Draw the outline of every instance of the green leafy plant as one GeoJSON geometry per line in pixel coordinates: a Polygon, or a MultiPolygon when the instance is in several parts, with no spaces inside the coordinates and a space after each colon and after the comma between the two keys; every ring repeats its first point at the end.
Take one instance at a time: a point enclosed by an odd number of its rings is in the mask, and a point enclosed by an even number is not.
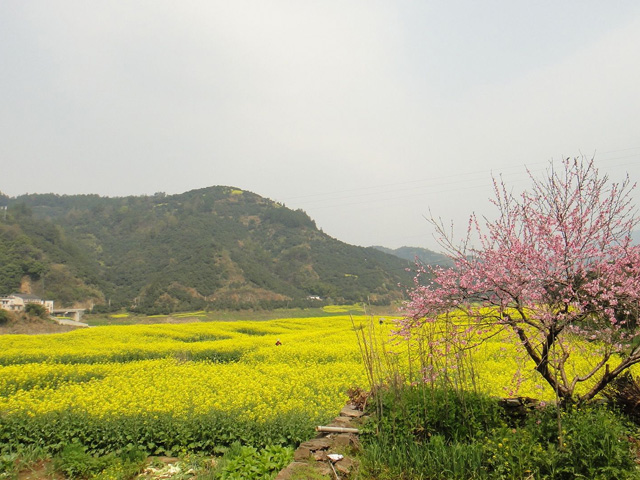
{"type": "Polygon", "coordinates": [[[249,446],[245,446],[239,447],[236,445],[227,452],[227,458],[221,470],[219,478],[222,480],[234,480],[271,479],[293,459],[293,449],[289,447],[273,446],[267,447],[260,451],[253,447],[249,446]]]}
{"type": "Polygon", "coordinates": [[[10,454],[5,454],[0,456],[0,479],[10,479],[14,478],[17,474],[17,468],[18,456],[15,452],[10,454]]]}
{"type": "Polygon", "coordinates": [[[96,457],[89,454],[84,446],[78,443],[72,443],[65,446],[60,453],[54,460],[54,466],[55,470],[60,472],[69,478],[87,478],[92,472],[96,472],[100,469],[100,465],[96,457]]]}
{"type": "Polygon", "coordinates": [[[131,478],[141,470],[146,458],[146,453],[133,446],[123,449],[117,454],[113,452],[102,456],[97,456],[90,454],[85,446],[77,442],[73,442],[63,447],[59,454],[54,459],[54,467],[56,471],[64,474],[66,478],[77,479],[97,478],[103,480],[125,480],[131,478]]]}

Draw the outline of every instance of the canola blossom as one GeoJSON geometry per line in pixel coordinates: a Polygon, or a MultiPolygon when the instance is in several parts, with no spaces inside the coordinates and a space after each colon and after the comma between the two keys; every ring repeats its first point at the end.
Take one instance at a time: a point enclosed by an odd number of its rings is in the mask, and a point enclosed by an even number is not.
{"type": "MultiPolygon", "coordinates": [[[[137,443],[155,454],[169,454],[181,451],[206,451],[238,441],[252,445],[294,444],[312,436],[314,426],[330,421],[348,400],[347,389],[356,386],[368,388],[368,379],[354,326],[364,325],[370,339],[375,339],[377,352],[386,352],[385,367],[403,373],[409,380],[420,371],[415,364],[417,355],[391,335],[394,325],[387,319],[382,323],[372,317],[338,315],[321,318],[297,318],[266,321],[219,322],[98,327],[53,335],[7,335],[0,337],[0,443],[6,451],[17,444],[33,444],[53,449],[74,440],[81,441],[95,451],[108,451],[137,443]]],[[[507,338],[496,336],[473,352],[474,378],[466,380],[466,386],[496,396],[506,396],[517,386],[519,394],[553,400],[553,391],[532,371],[513,376],[517,370],[516,353],[507,338]]],[[[574,365],[577,370],[584,368],[579,362],[589,362],[588,352],[574,365]]]]}
{"type": "MultiPolygon", "coordinates": [[[[259,322],[225,322],[97,327],[56,335],[17,335],[0,337],[0,440],[15,441],[16,436],[26,443],[44,443],[38,432],[47,421],[59,422],[74,439],[83,423],[97,429],[103,424],[122,424],[126,434],[111,443],[128,440],[140,444],[142,438],[159,453],[167,453],[179,448],[196,449],[239,439],[248,443],[294,443],[310,436],[314,426],[329,421],[346,402],[348,387],[365,384],[365,375],[349,317],[337,316],[328,318],[287,319],[259,322]],[[203,424],[215,432],[215,441],[196,441],[203,424]],[[173,439],[157,442],[149,432],[160,429],[173,439]],[[260,429],[271,432],[267,435],[254,433],[260,429]]],[[[49,432],[60,442],[66,440],[49,432]]],[[[104,448],[122,447],[113,443],[104,448]]]]}

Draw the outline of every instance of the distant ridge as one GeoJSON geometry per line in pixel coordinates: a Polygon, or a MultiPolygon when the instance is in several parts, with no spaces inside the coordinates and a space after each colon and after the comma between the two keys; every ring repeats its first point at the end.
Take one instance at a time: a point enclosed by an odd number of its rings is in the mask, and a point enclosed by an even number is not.
{"type": "Polygon", "coordinates": [[[453,264],[447,256],[425,248],[404,246],[396,249],[392,249],[381,246],[375,246],[371,247],[383,252],[394,255],[400,258],[413,262],[417,259],[421,263],[425,265],[437,265],[445,267],[452,266],[453,264]]]}
{"type": "MultiPolygon", "coordinates": [[[[405,246],[394,249],[381,246],[374,246],[370,247],[412,262],[418,259],[423,265],[437,265],[447,267],[454,265],[446,255],[435,252],[426,248],[405,246]]],[[[640,244],[640,231],[636,230],[631,232],[632,243],[636,244],[640,244]]]]}

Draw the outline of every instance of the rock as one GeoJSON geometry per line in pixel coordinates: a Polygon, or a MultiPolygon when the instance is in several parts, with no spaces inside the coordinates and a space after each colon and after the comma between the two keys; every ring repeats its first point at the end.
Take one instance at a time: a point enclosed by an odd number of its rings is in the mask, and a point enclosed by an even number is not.
{"type": "MultiPolygon", "coordinates": [[[[360,444],[357,433],[329,433],[301,443],[294,454],[294,462],[278,474],[275,480],[288,480],[293,476],[297,478],[316,478],[316,474],[334,479],[336,475],[327,455],[330,450],[336,448],[340,451],[347,449],[360,450],[360,444]]],[[[353,405],[347,405],[340,411],[340,416],[336,417],[329,426],[335,427],[354,428],[353,422],[365,414],[353,405]]],[[[336,461],[334,468],[343,475],[347,475],[354,470],[358,462],[346,457],[336,461]]],[[[362,423],[361,419],[355,423],[362,423]]]]}
{"type": "Polygon", "coordinates": [[[352,459],[346,457],[334,464],[334,467],[337,471],[346,475],[348,475],[354,467],[355,463],[352,459]]]}
{"type": "Polygon", "coordinates": [[[301,443],[300,447],[308,448],[309,450],[313,452],[318,450],[325,449],[329,448],[331,444],[331,439],[326,437],[318,437],[311,440],[301,443]]]}
{"type": "Polygon", "coordinates": [[[349,446],[351,445],[355,445],[354,437],[353,434],[343,433],[335,436],[333,440],[334,440],[334,446],[343,447],[349,446]]]}
{"type": "Polygon", "coordinates": [[[309,463],[301,462],[294,462],[289,464],[285,469],[281,470],[275,478],[275,480],[287,480],[293,476],[296,471],[300,471],[308,468],[309,463]]]}
{"type": "Polygon", "coordinates": [[[311,451],[310,449],[306,447],[300,446],[294,453],[294,461],[301,461],[309,459],[311,455],[311,451]]]}
{"type": "Polygon", "coordinates": [[[355,418],[363,416],[364,414],[363,412],[354,408],[350,405],[346,405],[340,412],[340,416],[350,417],[354,417],[355,418]]]}
{"type": "Polygon", "coordinates": [[[334,419],[334,421],[329,424],[329,426],[342,427],[351,427],[351,421],[353,417],[339,416],[334,419]]]}
{"type": "Polygon", "coordinates": [[[330,476],[332,478],[334,477],[332,468],[328,463],[324,462],[318,462],[315,466],[317,471],[322,475],[326,476],[330,476]]]}
{"type": "Polygon", "coordinates": [[[325,461],[327,460],[327,456],[326,451],[322,450],[324,451],[318,451],[313,454],[314,459],[317,461],[325,461]]]}
{"type": "Polygon", "coordinates": [[[331,446],[332,442],[330,438],[326,437],[318,437],[311,440],[301,443],[294,453],[294,460],[299,461],[308,460],[314,453],[319,451],[326,450],[331,446]]]}

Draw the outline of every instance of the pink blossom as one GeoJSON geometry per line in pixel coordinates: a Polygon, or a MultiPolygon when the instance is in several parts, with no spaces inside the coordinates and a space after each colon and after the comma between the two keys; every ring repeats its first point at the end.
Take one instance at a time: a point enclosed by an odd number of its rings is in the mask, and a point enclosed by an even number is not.
{"type": "MultiPolygon", "coordinates": [[[[406,338],[426,324],[435,322],[438,317],[457,310],[465,312],[473,326],[464,330],[452,328],[451,333],[465,339],[451,343],[459,346],[480,341],[488,331],[487,326],[502,326],[514,332],[514,338],[525,350],[534,367],[562,398],[572,398],[577,384],[595,378],[595,386],[577,400],[585,401],[593,397],[613,378],[640,360],[637,325],[640,308],[640,246],[631,245],[630,233],[638,223],[629,193],[635,188],[628,179],[618,185],[599,175],[593,160],[565,159],[559,169],[552,164],[545,178],[538,180],[531,175],[532,188],[515,196],[502,181],[494,180],[494,204],[498,210],[497,220],[480,223],[476,216],[470,217],[466,239],[456,246],[441,223],[431,220],[455,266],[449,269],[419,267],[405,309],[406,317],[399,322],[399,330],[406,338]],[[564,366],[574,343],[565,340],[568,333],[588,341],[608,345],[588,375],[570,377],[564,366]],[[622,355],[616,364],[612,359],[613,352],[622,355]],[[554,348],[559,348],[562,354],[550,355],[554,348]]],[[[449,346],[438,351],[445,356],[450,350],[449,346]]]]}

